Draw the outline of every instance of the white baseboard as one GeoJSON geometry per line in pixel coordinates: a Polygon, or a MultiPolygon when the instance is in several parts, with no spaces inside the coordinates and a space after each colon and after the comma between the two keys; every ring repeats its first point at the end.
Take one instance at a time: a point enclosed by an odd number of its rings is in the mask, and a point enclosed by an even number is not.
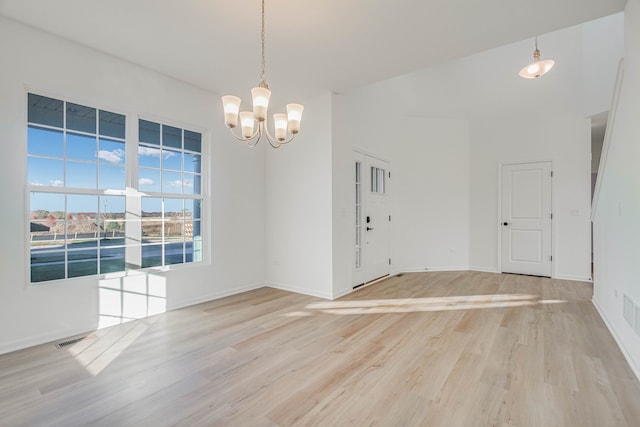
{"type": "Polygon", "coordinates": [[[605,324],[607,328],[613,337],[622,353],[635,375],[640,381],[640,366],[638,366],[627,350],[623,342],[619,337],[612,323],[608,319],[603,310],[602,311],[594,299],[590,300],[605,324]]]}
{"type": "Polygon", "coordinates": [[[346,295],[350,294],[354,290],[351,288],[343,290],[333,293],[333,297],[332,300],[334,300],[346,295]]]}
{"type": "Polygon", "coordinates": [[[472,271],[482,272],[495,273],[500,273],[496,267],[489,267],[473,266],[469,266],[469,270],[472,271]]]}
{"type": "Polygon", "coordinates": [[[430,266],[428,267],[409,267],[401,268],[395,271],[394,275],[405,273],[432,272],[458,271],[468,271],[470,267],[466,266],[430,266]]]}
{"type": "Polygon", "coordinates": [[[567,275],[557,275],[551,278],[554,278],[552,279],[567,280],[573,281],[588,282],[593,282],[592,278],[588,277],[577,276],[567,275]]]}
{"type": "Polygon", "coordinates": [[[268,282],[263,286],[266,286],[281,290],[302,294],[320,298],[328,300],[332,300],[336,298],[333,294],[329,293],[315,291],[304,288],[276,283],[272,282],[268,282]]]}
{"type": "Polygon", "coordinates": [[[234,295],[244,292],[255,290],[267,286],[262,282],[245,285],[240,287],[224,290],[200,296],[194,298],[183,300],[171,305],[167,310],[174,310],[187,307],[198,304],[234,295]]]}
{"type": "Polygon", "coordinates": [[[98,325],[97,322],[82,327],[70,329],[61,329],[41,334],[26,337],[13,341],[0,343],[0,355],[3,354],[12,352],[35,346],[57,341],[70,337],[81,335],[95,331],[98,325]]]}

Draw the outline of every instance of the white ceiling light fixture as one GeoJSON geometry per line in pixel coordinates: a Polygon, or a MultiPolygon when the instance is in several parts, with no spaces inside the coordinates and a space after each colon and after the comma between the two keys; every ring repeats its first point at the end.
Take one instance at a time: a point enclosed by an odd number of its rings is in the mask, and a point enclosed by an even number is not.
{"type": "Polygon", "coordinates": [[[548,72],[553,67],[555,62],[552,60],[540,60],[540,52],[538,48],[537,41],[537,36],[535,40],[534,62],[526,66],[520,70],[519,75],[524,78],[531,79],[540,77],[548,72]]]}
{"type": "Polygon", "coordinates": [[[229,95],[222,97],[225,125],[229,128],[236,139],[246,142],[248,146],[255,147],[264,134],[272,148],[277,148],[292,141],[299,132],[302,114],[304,107],[299,104],[286,104],[287,114],[282,113],[274,114],[274,137],[270,134],[267,121],[267,111],[271,93],[265,79],[265,1],[262,0],[262,14],[261,51],[262,55],[261,70],[261,79],[259,85],[251,90],[253,103],[253,111],[240,111],[241,99],[235,96],[229,95]],[[240,120],[242,135],[238,136],[233,130],[238,124],[238,116],[240,120]],[[255,121],[258,125],[255,130],[255,121]]]}

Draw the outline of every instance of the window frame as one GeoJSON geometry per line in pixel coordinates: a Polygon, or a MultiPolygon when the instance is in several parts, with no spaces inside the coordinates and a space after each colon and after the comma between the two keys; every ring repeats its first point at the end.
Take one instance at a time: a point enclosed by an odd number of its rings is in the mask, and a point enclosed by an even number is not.
{"type": "MultiPolygon", "coordinates": [[[[166,271],[210,265],[211,261],[212,235],[210,231],[209,174],[210,131],[201,126],[183,123],[173,120],[150,115],[139,114],[128,112],[92,101],[80,100],[71,96],[65,96],[45,90],[26,86],[23,95],[24,105],[23,138],[23,149],[24,173],[22,182],[24,187],[24,206],[23,227],[25,286],[55,285],[75,280],[99,280],[109,277],[127,276],[130,271],[166,271]],[[144,192],[139,190],[138,178],[140,167],[138,163],[138,149],[139,143],[138,124],[140,119],[180,128],[183,134],[185,130],[200,134],[201,149],[200,194],[171,193],[164,196],[186,200],[193,199],[200,199],[201,256],[198,261],[187,262],[183,254],[183,263],[164,264],[164,255],[161,260],[164,265],[133,268],[127,265],[120,271],[101,273],[99,268],[100,252],[97,252],[97,274],[92,274],[37,281],[33,282],[31,262],[31,194],[36,193],[58,194],[65,198],[65,214],[67,209],[66,200],[68,195],[104,196],[125,196],[125,212],[129,197],[141,197],[144,192]],[[66,187],[67,179],[67,152],[63,153],[62,159],[65,176],[65,185],[61,187],[48,185],[34,185],[29,182],[29,160],[32,156],[29,152],[29,127],[36,127],[77,134],[88,133],[67,128],[66,115],[67,104],[77,104],[95,109],[97,114],[101,111],[123,115],[125,122],[125,132],[124,139],[99,134],[99,115],[96,119],[97,127],[93,135],[99,144],[100,139],[108,139],[124,142],[125,160],[123,166],[125,177],[124,190],[111,193],[99,187],[100,183],[96,181],[95,188],[66,187]],[[29,122],[29,94],[51,98],[63,102],[63,128],[29,122]]],[[[60,250],[65,252],[65,276],[68,276],[69,249],[65,242],[60,250]]],[[[101,162],[97,157],[95,163],[97,176],[101,162]]],[[[125,240],[123,244],[126,250],[129,246],[125,240]]],[[[143,247],[139,244],[140,255],[143,247]]]]}

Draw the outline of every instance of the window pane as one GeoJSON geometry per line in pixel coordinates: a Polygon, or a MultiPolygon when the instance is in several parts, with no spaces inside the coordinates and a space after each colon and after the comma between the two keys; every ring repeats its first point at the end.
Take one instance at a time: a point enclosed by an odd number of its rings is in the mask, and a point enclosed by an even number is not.
{"type": "Polygon", "coordinates": [[[183,199],[178,199],[164,198],[164,217],[168,219],[181,219],[183,216],[183,199]]]}
{"type": "Polygon", "coordinates": [[[32,157],[28,157],[28,184],[35,186],[49,186],[60,187],[64,186],[64,162],[60,160],[32,157]]]}
{"type": "Polygon", "coordinates": [[[182,133],[181,129],[165,125],[163,125],[162,128],[163,135],[162,142],[163,147],[168,147],[175,148],[181,150],[182,148],[182,133]]]}
{"type": "Polygon", "coordinates": [[[164,246],[165,260],[164,258],[165,265],[179,264],[184,262],[185,253],[184,246],[183,242],[176,242],[174,243],[169,243],[164,246]]]}
{"type": "Polygon", "coordinates": [[[63,126],[63,103],[62,101],[34,94],[28,94],[28,120],[30,123],[34,123],[62,128],[63,126]]]}
{"type": "Polygon", "coordinates": [[[184,149],[187,150],[199,153],[201,153],[201,135],[200,133],[184,130],[184,149]]]}
{"type": "Polygon", "coordinates": [[[202,169],[201,164],[201,155],[196,154],[184,153],[184,171],[188,172],[201,173],[202,169]]]}
{"type": "Polygon", "coordinates": [[[184,194],[201,194],[200,184],[201,180],[201,175],[196,175],[185,173],[183,177],[183,190],[184,194]]]}
{"type": "Polygon", "coordinates": [[[125,116],[123,115],[101,110],[99,112],[99,135],[109,136],[117,138],[125,139],[125,116]]]}
{"type": "Polygon", "coordinates": [[[182,175],[178,172],[170,172],[162,171],[162,192],[169,193],[182,193],[182,175]]]}
{"type": "Polygon", "coordinates": [[[70,250],[67,255],[68,263],[68,277],[77,277],[97,274],[98,269],[97,266],[97,250],[93,249],[86,249],[84,250],[70,250]]]}
{"type": "Polygon", "coordinates": [[[64,216],[65,208],[65,198],[64,194],[60,194],[36,192],[30,192],[30,216],[32,220],[42,220],[47,219],[48,215],[53,214],[64,216]]]}
{"type": "Polygon", "coordinates": [[[140,169],[139,171],[138,186],[140,191],[153,192],[160,192],[160,170],[140,169]]]}
{"type": "Polygon", "coordinates": [[[139,142],[147,143],[159,146],[160,144],[160,124],[144,120],[139,120],[139,142]]]}
{"type": "Polygon", "coordinates": [[[183,241],[183,221],[176,220],[172,221],[164,221],[164,233],[165,241],[169,242],[174,241],[183,241]]]}
{"type": "Polygon", "coordinates": [[[82,249],[91,248],[95,249],[97,246],[98,230],[98,226],[101,225],[101,220],[95,220],[88,221],[67,221],[67,247],[70,249],[82,249]]]}
{"type": "Polygon", "coordinates": [[[67,143],[66,147],[67,151],[67,158],[96,162],[96,157],[97,141],[95,137],[88,136],[70,133],[67,133],[67,143]]]}
{"type": "Polygon", "coordinates": [[[180,151],[170,150],[166,150],[162,149],[162,169],[165,170],[169,169],[176,171],[182,171],[182,154],[180,151]]]}
{"type": "Polygon", "coordinates": [[[97,187],[101,189],[120,190],[124,190],[126,181],[125,170],[123,166],[113,166],[100,164],[99,167],[99,187],[97,187]]]}
{"type": "Polygon", "coordinates": [[[138,161],[140,167],[160,168],[160,164],[161,150],[152,146],[139,145],[138,150],[138,161]]]}
{"type": "Polygon", "coordinates": [[[142,197],[142,219],[151,219],[155,218],[160,219],[162,216],[162,198],[142,197]]]}
{"type": "Polygon", "coordinates": [[[104,214],[108,214],[112,218],[124,219],[125,215],[125,202],[126,200],[124,196],[100,196],[100,212],[104,214]]]}
{"type": "Polygon", "coordinates": [[[77,104],[69,103],[67,101],[66,125],[67,129],[75,130],[95,134],[96,132],[96,110],[97,109],[77,104]]]}
{"type": "Polygon", "coordinates": [[[28,129],[28,154],[62,158],[64,157],[64,136],[62,131],[60,131],[29,126],[28,129]]]}
{"type": "Polygon", "coordinates": [[[201,219],[201,200],[185,200],[185,218],[201,219]]]}
{"type": "Polygon", "coordinates": [[[67,187],[84,188],[97,188],[96,183],[96,163],[84,163],[69,161],[66,162],[67,168],[66,172],[67,174],[67,187]]]}
{"type": "Polygon", "coordinates": [[[147,267],[158,266],[162,265],[162,245],[146,245],[142,247],[142,266],[143,268],[147,267]]]}
{"type": "Polygon", "coordinates": [[[31,282],[38,282],[65,278],[65,252],[63,251],[50,252],[40,249],[31,249],[31,282]]]}
{"type": "Polygon", "coordinates": [[[152,221],[144,221],[141,223],[142,231],[142,239],[143,243],[158,243],[162,241],[162,221],[158,220],[156,221],[150,220],[152,221]]]}
{"type": "Polygon", "coordinates": [[[125,143],[123,142],[110,140],[101,138],[99,139],[98,160],[105,163],[125,165],[125,143]]]}
{"type": "Polygon", "coordinates": [[[125,269],[125,247],[113,247],[115,248],[107,247],[102,247],[100,253],[100,273],[104,273],[124,271],[125,269]]]}
{"type": "Polygon", "coordinates": [[[71,194],[67,196],[67,219],[72,220],[94,220],[97,218],[98,206],[98,196],[92,195],[75,195],[71,194]]]}

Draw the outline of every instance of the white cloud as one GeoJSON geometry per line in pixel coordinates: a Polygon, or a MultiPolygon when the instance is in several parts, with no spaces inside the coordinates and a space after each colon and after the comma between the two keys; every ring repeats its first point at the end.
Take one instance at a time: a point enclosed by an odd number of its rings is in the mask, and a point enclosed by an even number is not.
{"type": "Polygon", "coordinates": [[[61,180],[50,180],[50,186],[57,187],[62,187],[64,184],[65,183],[61,180]]]}
{"type": "Polygon", "coordinates": [[[98,151],[97,156],[98,158],[106,161],[112,163],[121,163],[125,154],[124,150],[120,149],[116,149],[111,151],[106,150],[102,150],[98,151]]]}
{"type": "Polygon", "coordinates": [[[39,182],[35,181],[36,182],[31,182],[30,185],[35,186],[43,186],[43,184],[39,182]]]}
{"type": "Polygon", "coordinates": [[[140,178],[139,181],[139,185],[153,185],[154,183],[154,181],[152,179],[148,178],[140,178]]]}
{"type": "MultiPolygon", "coordinates": [[[[143,156],[160,157],[162,153],[161,149],[147,147],[143,146],[139,146],[138,151],[139,155],[143,156]]],[[[164,158],[166,159],[174,156],[175,154],[174,152],[168,151],[164,151],[164,158]]]]}
{"type": "Polygon", "coordinates": [[[187,180],[176,180],[172,181],[167,184],[170,187],[175,188],[179,188],[183,185],[186,187],[193,187],[193,180],[189,179],[185,179],[187,180]]]}

